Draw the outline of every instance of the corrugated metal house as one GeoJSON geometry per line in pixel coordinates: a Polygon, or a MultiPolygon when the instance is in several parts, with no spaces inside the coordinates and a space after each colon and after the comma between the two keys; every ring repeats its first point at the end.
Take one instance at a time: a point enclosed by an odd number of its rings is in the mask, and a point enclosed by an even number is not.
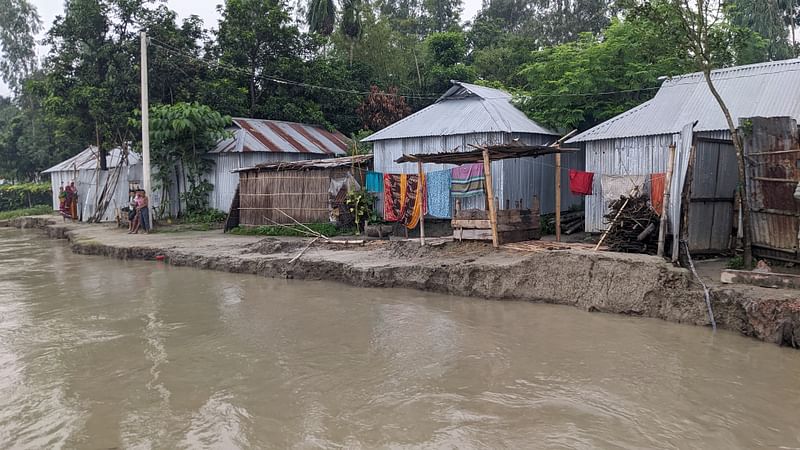
{"type": "MultiPolygon", "coordinates": [[[[736,159],[726,121],[701,72],[666,79],[654,98],[568,140],[567,144],[581,144],[585,147],[586,170],[595,173],[594,195],[586,198],[586,231],[594,232],[606,228],[603,218],[608,209],[602,199],[601,175],[643,175],[666,172],[669,158],[669,146],[674,143],[677,149],[669,212],[671,229],[680,230],[680,201],[692,146],[696,149],[689,210],[689,245],[693,251],[712,251],[728,249],[730,235],[736,221],[734,214],[734,199],[738,179],[736,159]]],[[[782,116],[800,118],[800,58],[782,61],[735,67],[713,71],[712,80],[732,113],[735,123],[744,118],[782,116]]]]}
{"type": "MultiPolygon", "coordinates": [[[[373,143],[375,171],[392,174],[403,173],[413,174],[418,172],[416,164],[394,162],[403,155],[469,151],[474,149],[469,145],[490,145],[507,144],[517,141],[524,144],[543,145],[552,143],[558,139],[558,134],[536,123],[512,105],[510,94],[500,90],[454,81],[453,86],[433,104],[368,137],[363,141],[373,143]]],[[[553,154],[544,157],[497,161],[492,166],[494,196],[498,198],[501,210],[508,205],[513,208],[522,200],[521,208],[529,207],[533,195],[539,196],[543,213],[554,212],[555,172],[555,162],[553,154]]],[[[562,165],[566,168],[583,168],[582,154],[563,154],[562,165]]],[[[562,204],[565,209],[573,204],[580,204],[581,199],[569,193],[568,183],[563,183],[562,204]]],[[[464,208],[484,209],[485,201],[484,196],[475,196],[463,204],[464,208]]],[[[429,172],[453,167],[452,165],[424,164],[424,171],[429,172]]]]}
{"type": "MultiPolygon", "coordinates": [[[[234,118],[232,126],[229,130],[233,136],[218,143],[216,147],[209,152],[208,157],[215,162],[211,173],[207,175],[207,180],[215,186],[209,200],[209,207],[228,212],[239,181],[239,175],[233,171],[266,163],[300,161],[345,156],[349,140],[338,131],[331,132],[319,126],[290,122],[262,119],[234,118]]],[[[172,216],[178,214],[177,205],[174,200],[170,203],[172,216]]],[[[180,192],[185,192],[186,188],[185,176],[180,176],[181,181],[180,192]]],[[[174,185],[169,198],[174,199],[178,198],[177,189],[174,185]]]]}
{"type": "Polygon", "coordinates": [[[84,222],[94,215],[97,205],[97,199],[109,179],[121,164],[120,172],[112,200],[105,212],[102,221],[113,221],[115,217],[115,209],[127,206],[129,197],[129,190],[132,186],[139,187],[142,179],[142,164],[138,153],[115,148],[107,152],[107,171],[99,171],[99,153],[96,147],[92,146],[72,157],[42,172],[50,175],[53,191],[53,209],[58,211],[59,203],[58,197],[60,186],[67,186],[73,181],[78,189],[79,215],[84,222]]]}

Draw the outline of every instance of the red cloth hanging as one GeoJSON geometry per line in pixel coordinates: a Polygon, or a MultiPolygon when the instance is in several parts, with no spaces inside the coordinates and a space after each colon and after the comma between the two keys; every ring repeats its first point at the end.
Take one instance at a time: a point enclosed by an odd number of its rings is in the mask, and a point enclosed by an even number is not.
{"type": "Polygon", "coordinates": [[[656,213],[660,216],[662,212],[664,199],[664,192],[666,177],[666,173],[654,173],[650,175],[650,185],[651,189],[650,196],[652,206],[656,213]]]}
{"type": "Polygon", "coordinates": [[[574,170],[570,168],[569,173],[570,190],[573,194],[580,195],[592,195],[592,189],[594,173],[574,170]]]}

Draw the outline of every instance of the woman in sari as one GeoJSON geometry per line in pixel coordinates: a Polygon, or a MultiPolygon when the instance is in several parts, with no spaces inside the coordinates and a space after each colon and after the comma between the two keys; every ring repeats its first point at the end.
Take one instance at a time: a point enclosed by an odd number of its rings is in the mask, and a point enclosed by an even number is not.
{"type": "Polygon", "coordinates": [[[140,228],[144,229],[145,234],[149,234],[150,229],[149,212],[149,199],[144,190],[137,192],[136,202],[137,204],[137,216],[136,220],[137,222],[134,227],[133,233],[137,235],[140,228]]]}
{"type": "Polygon", "coordinates": [[[74,182],[71,182],[70,185],[65,188],[67,195],[66,205],[69,209],[69,214],[73,221],[78,219],[78,214],[77,210],[78,204],[78,192],[74,182]]]}
{"type": "Polygon", "coordinates": [[[69,214],[69,210],[66,204],[67,200],[67,193],[63,185],[59,187],[58,201],[59,199],[59,213],[63,216],[64,222],[69,214]]]}

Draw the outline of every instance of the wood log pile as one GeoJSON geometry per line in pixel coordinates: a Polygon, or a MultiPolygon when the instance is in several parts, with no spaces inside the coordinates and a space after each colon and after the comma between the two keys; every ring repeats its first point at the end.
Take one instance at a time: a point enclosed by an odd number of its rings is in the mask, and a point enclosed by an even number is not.
{"type": "MultiPolygon", "coordinates": [[[[561,230],[563,234],[568,235],[578,232],[582,232],[585,227],[585,215],[584,211],[578,211],[576,212],[562,212],[561,217],[561,230]]],[[[550,214],[542,217],[546,221],[548,230],[555,230],[555,214],[550,214]]]]}
{"type": "Polygon", "coordinates": [[[612,251],[630,253],[637,253],[656,254],[658,245],[658,231],[660,218],[649,205],[649,199],[646,194],[632,197],[623,197],[610,203],[610,211],[605,217],[610,229],[604,243],[612,251]],[[617,221],[613,223],[614,219],[619,214],[617,221]]]}

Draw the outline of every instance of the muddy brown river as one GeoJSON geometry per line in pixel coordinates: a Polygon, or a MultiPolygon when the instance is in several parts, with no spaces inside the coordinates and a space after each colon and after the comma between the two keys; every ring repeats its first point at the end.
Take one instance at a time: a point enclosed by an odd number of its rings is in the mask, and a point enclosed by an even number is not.
{"type": "Polygon", "coordinates": [[[486,301],[403,290],[359,289],[331,283],[289,281],[171,267],[159,262],[128,262],[74,255],[63,243],[46,240],[34,232],[0,229],[0,448],[155,448],[702,448],[800,448],[800,353],[727,333],[651,320],[589,313],[570,308],[515,302],[486,301]]]}

